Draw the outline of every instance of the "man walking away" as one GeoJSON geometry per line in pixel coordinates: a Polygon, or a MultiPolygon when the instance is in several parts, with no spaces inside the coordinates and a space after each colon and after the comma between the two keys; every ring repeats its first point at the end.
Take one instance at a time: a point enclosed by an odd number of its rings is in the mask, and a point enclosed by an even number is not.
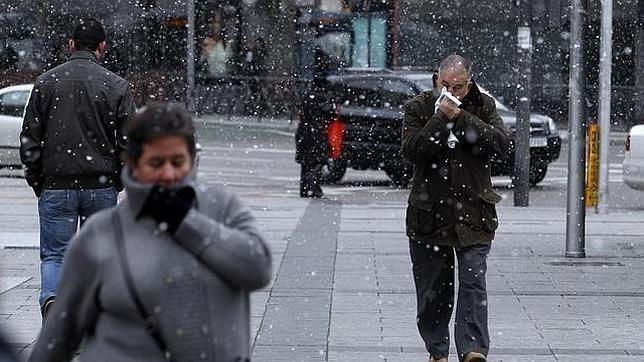
{"type": "Polygon", "coordinates": [[[417,325],[432,361],[447,362],[450,344],[449,327],[454,301],[454,281],[455,253],[458,260],[459,286],[455,326],[455,342],[460,362],[484,362],[489,349],[489,334],[487,324],[486,261],[498,222],[495,205],[502,198],[491,189],[490,160],[493,155],[502,156],[507,154],[510,144],[509,134],[496,110],[494,99],[482,93],[471,77],[471,62],[459,55],[451,55],[442,61],[435,79],[435,89],[415,97],[405,105],[402,138],[402,152],[414,164],[415,169],[406,218],[406,229],[410,244],[410,252],[417,295],[417,325]]]}
{"type": "Polygon", "coordinates": [[[125,141],[121,130],[135,110],[134,104],[127,81],[102,67],[99,62],[104,53],[106,45],[104,28],[97,19],[88,18],[80,21],[73,31],[69,44],[72,55],[68,61],[38,77],[27,106],[20,137],[21,146],[20,150],[21,160],[25,167],[25,177],[38,199],[40,230],[41,288],[39,300],[43,318],[54,301],[59,277],[59,271],[68,242],[76,231],[78,225],[95,212],[116,204],[117,192],[121,190],[120,179],[121,162],[119,156],[125,148],[125,141]]]}

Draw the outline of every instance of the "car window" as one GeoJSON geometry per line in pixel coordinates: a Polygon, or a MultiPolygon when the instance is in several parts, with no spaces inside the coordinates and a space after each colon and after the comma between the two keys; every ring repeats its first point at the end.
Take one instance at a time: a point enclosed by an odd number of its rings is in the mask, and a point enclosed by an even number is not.
{"type": "Polygon", "coordinates": [[[409,100],[417,94],[411,84],[402,81],[394,80],[388,80],[380,83],[380,95],[381,107],[395,109],[400,109],[409,100]]]}
{"type": "Polygon", "coordinates": [[[18,117],[22,117],[23,113],[28,101],[29,97],[29,91],[15,91],[13,92],[8,92],[0,96],[0,114],[5,115],[18,117]]]}
{"type": "Polygon", "coordinates": [[[430,78],[427,79],[423,79],[416,81],[416,83],[420,91],[423,92],[434,89],[433,80],[430,78]]]}
{"type": "Polygon", "coordinates": [[[343,92],[344,104],[359,107],[381,107],[380,96],[378,86],[378,82],[372,80],[359,79],[346,82],[343,92]]]}
{"type": "Polygon", "coordinates": [[[400,109],[407,101],[413,97],[416,93],[412,85],[403,81],[387,79],[354,79],[346,82],[343,91],[343,104],[358,107],[386,108],[393,109],[400,109]]]}
{"type": "Polygon", "coordinates": [[[503,111],[510,112],[510,109],[506,106],[497,100],[496,97],[495,97],[484,88],[481,86],[477,84],[481,92],[493,98],[495,102],[495,104],[497,111],[503,111]]]}

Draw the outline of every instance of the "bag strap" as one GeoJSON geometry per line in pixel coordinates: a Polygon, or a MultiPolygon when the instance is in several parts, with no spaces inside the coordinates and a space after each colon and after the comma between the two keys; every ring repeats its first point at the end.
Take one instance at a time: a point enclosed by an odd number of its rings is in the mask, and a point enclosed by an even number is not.
{"type": "Polygon", "coordinates": [[[112,220],[116,238],[116,242],[121,266],[126,284],[126,288],[140,315],[146,323],[146,330],[154,339],[159,349],[164,353],[167,360],[170,360],[169,355],[169,351],[151,315],[146,310],[136,291],[129,266],[126,256],[124,244],[123,231],[117,209],[112,212],[112,220]]]}

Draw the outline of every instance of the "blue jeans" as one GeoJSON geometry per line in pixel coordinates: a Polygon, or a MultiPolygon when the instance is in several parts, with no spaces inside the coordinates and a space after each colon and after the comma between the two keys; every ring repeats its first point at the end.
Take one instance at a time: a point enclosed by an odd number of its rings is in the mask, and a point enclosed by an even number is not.
{"type": "Polygon", "coordinates": [[[60,271],[67,245],[76,232],[80,221],[81,226],[86,219],[94,213],[101,210],[116,205],[117,197],[117,190],[113,187],[108,188],[76,190],[72,189],[53,190],[45,189],[38,200],[40,227],[41,290],[39,300],[41,307],[47,299],[56,295],[60,271]]]}

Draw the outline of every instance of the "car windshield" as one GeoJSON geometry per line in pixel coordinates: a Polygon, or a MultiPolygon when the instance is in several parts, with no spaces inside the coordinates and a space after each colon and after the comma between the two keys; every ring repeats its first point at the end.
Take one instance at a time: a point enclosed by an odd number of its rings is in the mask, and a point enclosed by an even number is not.
{"type": "Polygon", "coordinates": [[[17,91],[13,92],[10,92],[0,95],[0,114],[19,117],[22,116],[24,109],[28,101],[30,93],[29,91],[17,91]]]}
{"type": "Polygon", "coordinates": [[[420,91],[423,92],[429,90],[431,90],[433,87],[433,83],[432,78],[426,78],[428,79],[423,79],[416,81],[416,84],[420,91]]]}
{"type": "MultiPolygon", "coordinates": [[[[433,82],[431,78],[421,79],[415,82],[420,91],[422,92],[433,89],[433,82]]],[[[481,92],[494,98],[497,110],[510,112],[510,109],[505,105],[501,103],[491,94],[485,89],[478,84],[477,84],[481,92]]]]}

